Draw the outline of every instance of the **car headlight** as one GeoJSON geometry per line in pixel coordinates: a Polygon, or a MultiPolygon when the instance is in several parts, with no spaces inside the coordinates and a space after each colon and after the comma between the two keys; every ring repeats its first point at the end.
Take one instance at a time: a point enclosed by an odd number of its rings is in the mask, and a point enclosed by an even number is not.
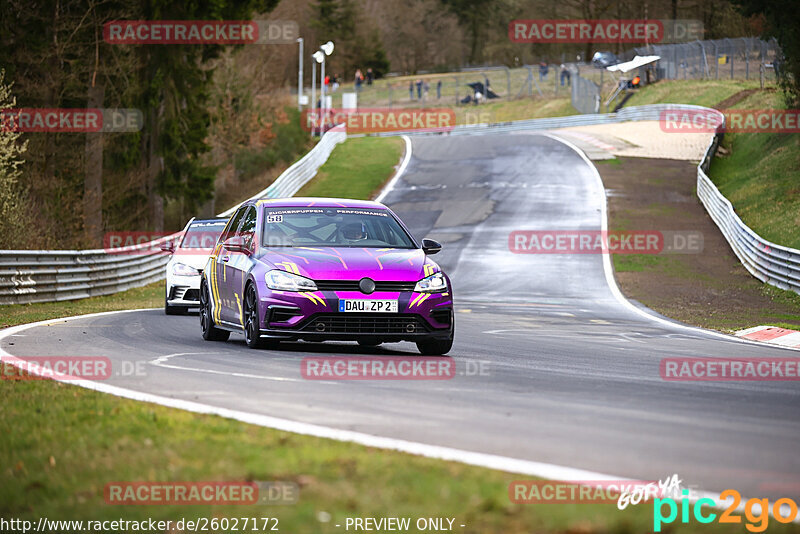
{"type": "Polygon", "coordinates": [[[197,269],[191,267],[182,263],[174,263],[172,266],[172,274],[179,276],[196,276],[199,274],[197,269]]]}
{"type": "Polygon", "coordinates": [[[416,285],[414,291],[417,292],[425,292],[430,293],[437,292],[441,292],[447,289],[447,285],[446,280],[443,274],[439,272],[437,272],[419,281],[416,285]]]}
{"type": "Polygon", "coordinates": [[[265,276],[267,287],[273,290],[292,291],[316,291],[317,287],[313,280],[281,270],[270,270],[265,276]]]}

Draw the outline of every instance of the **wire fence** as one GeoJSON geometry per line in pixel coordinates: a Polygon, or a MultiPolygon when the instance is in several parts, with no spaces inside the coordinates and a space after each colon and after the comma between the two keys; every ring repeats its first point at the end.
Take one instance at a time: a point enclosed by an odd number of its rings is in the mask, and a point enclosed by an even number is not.
{"type": "Polygon", "coordinates": [[[634,49],[626,53],[625,59],[632,59],[634,55],[657,55],[661,57],[656,67],[656,75],[658,79],[758,79],[762,76],[765,81],[774,81],[776,77],[776,68],[780,68],[780,50],[775,40],[766,41],[756,38],[727,39],[699,41],[682,44],[654,45],[634,49]]]}
{"type": "Polygon", "coordinates": [[[534,96],[541,97],[569,97],[569,66],[558,64],[540,65],[526,65],[514,68],[503,66],[469,67],[453,73],[428,73],[411,76],[389,77],[374,81],[371,85],[364,84],[357,90],[352,82],[340,83],[332,92],[333,86],[329,87],[328,92],[333,98],[333,107],[338,107],[342,92],[358,92],[358,107],[390,108],[456,106],[474,104],[476,98],[481,102],[491,102],[497,98],[505,100],[534,96]]]}
{"type": "Polygon", "coordinates": [[[582,77],[577,71],[573,76],[573,82],[571,88],[571,101],[574,108],[581,113],[588,114],[599,113],[601,101],[601,86],[589,79],[582,77]]]}
{"type": "MultiPolygon", "coordinates": [[[[574,108],[583,113],[609,112],[603,99],[618,87],[620,75],[587,63],[543,63],[535,65],[524,65],[520,67],[490,66],[464,68],[457,72],[447,73],[421,73],[417,75],[388,77],[360,86],[357,91],[353,82],[328,87],[336,108],[342,92],[358,92],[358,107],[392,108],[423,107],[456,107],[496,101],[506,101],[525,97],[546,98],[569,97],[574,108]]],[[[685,79],[706,80],[760,80],[762,85],[776,83],[776,73],[781,69],[781,52],[775,40],[766,41],[756,38],[744,38],[698,41],[681,44],[652,45],[630,49],[619,55],[619,61],[629,61],[637,55],[657,55],[662,58],[651,67],[642,67],[628,77],[639,75],[644,86],[648,81],[685,79]]]]}
{"type": "Polygon", "coordinates": [[[605,68],[598,68],[585,64],[571,64],[574,70],[571,97],[572,106],[582,113],[613,112],[612,106],[620,106],[626,94],[625,83],[636,75],[640,78],[640,86],[662,79],[672,80],[687,79],[702,80],[739,79],[744,80],[759,79],[762,87],[769,83],[775,83],[777,73],[781,67],[781,52],[775,40],[765,41],[755,38],[741,38],[692,42],[684,44],[654,45],[629,50],[618,59],[629,62],[636,56],[657,55],[661,57],[658,61],[625,74],[607,72],[605,68]]]}

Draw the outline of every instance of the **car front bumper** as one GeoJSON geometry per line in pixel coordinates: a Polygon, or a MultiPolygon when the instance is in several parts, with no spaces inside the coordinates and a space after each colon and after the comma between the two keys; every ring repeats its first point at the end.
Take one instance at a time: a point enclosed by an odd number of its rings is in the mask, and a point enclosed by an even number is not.
{"type": "Polygon", "coordinates": [[[199,307],[199,292],[201,277],[200,275],[194,276],[177,276],[173,275],[167,278],[166,291],[166,302],[171,306],[199,307]]]}
{"type": "Polygon", "coordinates": [[[450,293],[378,292],[368,295],[359,292],[339,291],[323,291],[300,293],[273,291],[260,299],[260,327],[262,337],[290,340],[302,339],[311,341],[334,340],[353,340],[366,339],[384,342],[448,339],[453,336],[453,301],[450,293]],[[339,312],[340,299],[398,300],[398,313],[339,312]]]}

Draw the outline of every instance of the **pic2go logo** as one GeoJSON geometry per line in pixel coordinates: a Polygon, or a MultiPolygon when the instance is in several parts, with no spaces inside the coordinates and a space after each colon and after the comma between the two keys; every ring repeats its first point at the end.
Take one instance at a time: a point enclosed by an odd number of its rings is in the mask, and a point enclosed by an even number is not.
{"type": "MultiPolygon", "coordinates": [[[[747,501],[744,511],[748,522],[745,526],[748,531],[757,533],[765,531],[768,527],[770,507],[769,500],[765,498],[760,499],[754,498],[747,501]]],[[[690,520],[690,512],[694,515],[694,519],[700,523],[710,523],[717,519],[717,514],[708,510],[704,516],[702,506],[713,507],[717,505],[712,498],[702,498],[697,500],[693,507],[689,502],[689,490],[683,490],[680,509],[681,515],[681,523],[688,524],[690,520]]],[[[677,519],[678,511],[678,505],[674,498],[655,498],[653,505],[653,526],[654,532],[661,532],[662,524],[671,524],[677,519]],[[663,514],[665,505],[669,508],[668,517],[663,514]]],[[[737,490],[727,489],[720,494],[719,501],[725,502],[732,497],[732,502],[719,517],[718,522],[738,524],[742,522],[742,517],[732,513],[739,508],[741,496],[737,490]]],[[[773,503],[772,512],[774,519],[781,523],[790,523],[797,517],[798,509],[797,505],[793,500],[786,498],[780,498],[773,503]]]]}

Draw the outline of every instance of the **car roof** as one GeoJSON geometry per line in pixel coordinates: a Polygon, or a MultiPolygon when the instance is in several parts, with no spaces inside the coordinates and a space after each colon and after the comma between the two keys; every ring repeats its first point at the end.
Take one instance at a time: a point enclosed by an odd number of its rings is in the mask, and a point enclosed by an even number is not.
{"type": "Polygon", "coordinates": [[[269,207],[333,207],[358,208],[387,209],[385,205],[375,201],[333,198],[301,197],[292,197],[290,198],[260,199],[255,201],[255,205],[266,205],[269,207]]]}
{"type": "Polygon", "coordinates": [[[221,224],[225,224],[230,218],[211,218],[209,219],[195,219],[191,221],[190,226],[193,226],[205,223],[221,224]]]}

